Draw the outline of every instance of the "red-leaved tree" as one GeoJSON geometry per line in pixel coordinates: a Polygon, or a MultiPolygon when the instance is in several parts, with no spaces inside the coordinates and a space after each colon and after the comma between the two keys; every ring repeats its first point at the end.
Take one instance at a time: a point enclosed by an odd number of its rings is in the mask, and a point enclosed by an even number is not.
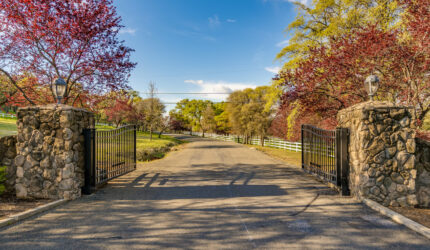
{"type": "Polygon", "coordinates": [[[135,67],[135,63],[130,61],[130,54],[133,50],[127,47],[118,38],[118,32],[122,27],[120,18],[117,14],[111,0],[52,0],[48,1],[32,0],[1,0],[0,5],[0,73],[6,76],[10,83],[20,94],[27,103],[32,104],[43,102],[32,96],[32,92],[22,87],[20,83],[21,79],[24,75],[30,75],[36,80],[35,84],[38,89],[43,89],[52,96],[51,86],[55,78],[60,77],[64,78],[68,86],[63,103],[74,105],[79,100],[81,93],[95,93],[112,89],[112,90],[127,88],[126,84],[131,70],[135,67]]]}
{"type": "Polygon", "coordinates": [[[422,119],[429,111],[429,95],[430,91],[427,56],[423,54],[416,44],[410,41],[403,41],[399,39],[400,31],[396,30],[388,31],[380,30],[374,25],[353,30],[348,36],[332,39],[326,45],[311,49],[310,56],[293,71],[283,73],[281,76],[285,81],[287,91],[283,96],[284,108],[294,105],[300,105],[300,116],[306,116],[319,117],[317,124],[328,128],[336,126],[336,115],[339,110],[360,102],[368,100],[363,84],[366,77],[371,74],[377,74],[381,77],[380,89],[376,97],[381,100],[388,100],[394,103],[410,105],[414,107],[418,118],[422,119]]]}
{"type": "Polygon", "coordinates": [[[116,127],[125,122],[130,118],[130,116],[133,112],[133,106],[132,99],[129,94],[124,91],[117,91],[113,92],[110,92],[108,96],[110,98],[109,105],[105,107],[105,111],[108,121],[114,123],[116,127]]]}

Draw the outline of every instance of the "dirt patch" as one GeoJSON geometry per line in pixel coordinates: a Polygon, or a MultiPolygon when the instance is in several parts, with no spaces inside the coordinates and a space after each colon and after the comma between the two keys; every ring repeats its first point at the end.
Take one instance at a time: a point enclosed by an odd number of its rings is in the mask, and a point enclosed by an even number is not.
{"type": "Polygon", "coordinates": [[[52,200],[45,199],[37,200],[20,200],[13,196],[0,196],[0,220],[8,217],[15,214],[20,213],[33,208],[52,202],[52,200]]]}
{"type": "Polygon", "coordinates": [[[391,207],[388,207],[392,210],[416,222],[429,228],[430,228],[430,209],[414,208],[391,207]]]}

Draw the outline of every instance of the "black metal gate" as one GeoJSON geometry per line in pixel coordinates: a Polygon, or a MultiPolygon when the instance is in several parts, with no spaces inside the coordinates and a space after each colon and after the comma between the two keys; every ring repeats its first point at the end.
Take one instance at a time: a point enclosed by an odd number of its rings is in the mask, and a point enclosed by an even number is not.
{"type": "Polygon", "coordinates": [[[342,195],[349,195],[348,178],[349,173],[348,154],[348,129],[344,128],[338,128],[335,130],[324,130],[311,125],[302,125],[301,129],[302,151],[302,168],[307,172],[317,175],[324,180],[334,184],[340,188],[342,195]]]}
{"type": "Polygon", "coordinates": [[[85,140],[85,184],[83,192],[87,194],[92,193],[96,188],[112,179],[127,173],[136,169],[136,125],[127,125],[114,130],[100,131],[96,131],[96,129],[84,129],[83,133],[85,140]]]}

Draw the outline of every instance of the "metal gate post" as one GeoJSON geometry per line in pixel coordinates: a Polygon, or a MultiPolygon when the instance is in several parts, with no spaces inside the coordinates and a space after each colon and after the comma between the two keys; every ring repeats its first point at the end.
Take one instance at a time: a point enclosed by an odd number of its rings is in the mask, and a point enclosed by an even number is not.
{"type": "Polygon", "coordinates": [[[302,162],[301,166],[303,170],[304,167],[304,147],[305,149],[304,142],[304,126],[302,123],[301,128],[301,145],[302,149],[301,156],[301,164],[302,162]]]}
{"type": "Polygon", "coordinates": [[[90,194],[95,191],[96,184],[95,163],[95,130],[94,128],[90,128],[88,129],[84,129],[83,132],[85,143],[84,141],[85,149],[85,184],[83,190],[82,190],[84,194],[90,194]]]}
{"type": "Polygon", "coordinates": [[[342,183],[341,181],[342,177],[341,173],[342,169],[341,153],[342,149],[341,144],[341,128],[336,128],[335,134],[336,156],[336,185],[340,187],[341,187],[342,183]]]}
{"type": "Polygon", "coordinates": [[[337,175],[338,179],[337,182],[341,189],[341,194],[344,196],[350,195],[349,184],[349,163],[348,154],[349,132],[347,128],[336,128],[337,154],[337,171],[338,171],[337,175]]]}
{"type": "Polygon", "coordinates": [[[137,137],[136,124],[134,127],[134,168],[136,169],[137,162],[136,147],[137,141],[137,137]]]}

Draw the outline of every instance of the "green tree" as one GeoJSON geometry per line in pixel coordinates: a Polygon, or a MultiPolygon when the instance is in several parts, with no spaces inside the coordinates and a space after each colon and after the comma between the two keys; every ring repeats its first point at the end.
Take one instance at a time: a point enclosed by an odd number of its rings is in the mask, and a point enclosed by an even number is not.
{"type": "Polygon", "coordinates": [[[201,125],[203,136],[204,137],[205,132],[214,132],[216,129],[215,112],[213,107],[211,106],[213,105],[207,105],[207,106],[202,115],[201,125]]]}
{"type": "Polygon", "coordinates": [[[233,132],[244,136],[245,140],[245,143],[249,143],[250,136],[256,135],[260,137],[263,146],[264,138],[267,134],[267,132],[274,117],[274,107],[267,108],[268,98],[270,87],[265,86],[254,89],[247,89],[240,91],[236,91],[231,94],[228,99],[227,111],[229,114],[229,118],[233,132]]]}
{"type": "Polygon", "coordinates": [[[231,132],[231,128],[229,120],[229,115],[226,109],[227,109],[227,104],[226,102],[222,102],[220,103],[216,103],[213,105],[214,109],[215,115],[214,119],[216,123],[216,130],[217,132],[226,134],[231,132]]]}
{"type": "Polygon", "coordinates": [[[154,129],[157,128],[162,121],[163,117],[163,113],[165,112],[165,106],[161,101],[159,98],[147,98],[139,102],[136,107],[137,109],[137,113],[141,114],[144,120],[144,126],[145,130],[149,131],[150,135],[150,140],[152,140],[152,134],[154,129]]]}
{"type": "Polygon", "coordinates": [[[175,108],[169,112],[169,116],[173,119],[177,121],[185,128],[191,131],[192,131],[192,127],[190,117],[187,116],[184,112],[185,109],[189,102],[189,99],[184,99],[175,104],[177,105],[175,107],[175,108]]]}
{"type": "Polygon", "coordinates": [[[162,133],[168,129],[170,124],[169,123],[170,121],[169,116],[163,116],[158,120],[156,129],[158,130],[158,138],[161,138],[162,133]]]}
{"type": "Polygon", "coordinates": [[[170,115],[176,119],[176,120],[180,121],[188,128],[192,131],[198,131],[202,130],[202,122],[203,114],[207,107],[208,106],[213,104],[209,101],[205,100],[194,100],[184,99],[178,102],[174,110],[171,111],[170,115]]]}

